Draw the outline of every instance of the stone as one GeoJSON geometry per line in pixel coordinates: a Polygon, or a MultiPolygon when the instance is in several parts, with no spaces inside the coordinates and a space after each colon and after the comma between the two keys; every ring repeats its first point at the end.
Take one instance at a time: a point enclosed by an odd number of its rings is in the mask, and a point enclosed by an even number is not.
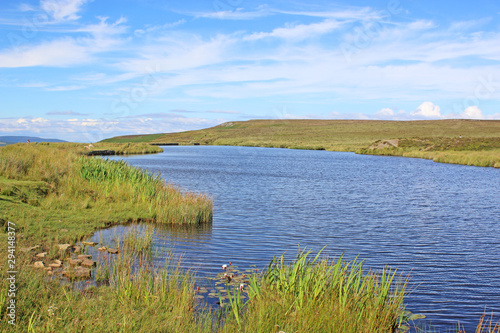
{"type": "Polygon", "coordinates": [[[92,267],[96,265],[96,261],[87,259],[84,259],[81,264],[82,266],[87,267],[92,267]]]}
{"type": "Polygon", "coordinates": [[[73,248],[75,253],[80,253],[82,248],[80,247],[82,246],[74,246],[73,248]]]}
{"type": "Polygon", "coordinates": [[[48,265],[52,268],[59,268],[61,267],[61,263],[52,263],[48,265]]]}
{"type": "Polygon", "coordinates": [[[106,247],[104,246],[97,249],[102,252],[105,251],[106,251],[106,247]]]}
{"type": "Polygon", "coordinates": [[[77,256],[77,259],[85,260],[86,259],[90,259],[93,257],[90,255],[85,254],[81,254],[77,256]]]}
{"type": "Polygon", "coordinates": [[[51,271],[47,271],[47,274],[50,276],[54,275],[53,274],[53,272],[51,271]]]}
{"type": "Polygon", "coordinates": [[[45,266],[43,262],[42,261],[38,261],[36,262],[32,265],[36,268],[44,268],[45,266]]]}
{"type": "Polygon", "coordinates": [[[69,278],[90,278],[91,274],[91,270],[87,268],[84,268],[79,266],[72,269],[67,269],[63,271],[63,275],[69,278]]]}
{"type": "Polygon", "coordinates": [[[73,266],[75,266],[79,265],[82,261],[81,259],[69,259],[69,264],[73,266]]]}
{"type": "Polygon", "coordinates": [[[19,249],[23,252],[29,252],[33,250],[38,248],[40,246],[38,245],[36,246],[23,248],[19,249]]]}
{"type": "Polygon", "coordinates": [[[59,264],[61,265],[62,263],[63,262],[57,259],[56,260],[55,258],[54,263],[59,264]]]}
{"type": "Polygon", "coordinates": [[[68,230],[66,229],[60,229],[61,232],[68,232],[68,230]]]}
{"type": "Polygon", "coordinates": [[[119,252],[119,250],[117,249],[108,248],[107,251],[109,253],[114,254],[118,254],[119,252]]]}
{"type": "Polygon", "coordinates": [[[61,251],[65,251],[72,245],[68,244],[59,244],[57,245],[59,250],[61,251]]]}
{"type": "Polygon", "coordinates": [[[95,242],[89,242],[83,241],[82,244],[88,246],[94,246],[98,244],[95,242]]]}
{"type": "Polygon", "coordinates": [[[40,258],[44,258],[45,257],[47,253],[45,252],[40,253],[36,254],[36,257],[40,258]]]}

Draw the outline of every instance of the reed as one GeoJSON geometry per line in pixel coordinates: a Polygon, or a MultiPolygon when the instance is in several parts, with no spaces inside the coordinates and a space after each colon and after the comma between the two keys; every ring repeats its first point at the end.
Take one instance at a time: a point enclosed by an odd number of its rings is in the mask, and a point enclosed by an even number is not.
{"type": "Polygon", "coordinates": [[[242,304],[239,292],[229,293],[229,303],[225,310],[227,318],[222,329],[223,332],[239,331],[244,332],[269,332],[273,331],[296,332],[393,332],[402,328],[407,319],[403,304],[407,281],[395,280],[396,272],[385,268],[381,273],[364,272],[362,262],[355,260],[351,262],[344,262],[342,258],[331,261],[327,258],[320,258],[320,252],[313,259],[309,259],[310,252],[301,251],[294,262],[286,263],[284,257],[274,258],[262,275],[251,277],[248,290],[248,301],[242,304]]]}
{"type": "Polygon", "coordinates": [[[123,246],[126,251],[131,251],[136,253],[145,255],[149,256],[152,254],[153,238],[155,229],[153,225],[148,225],[144,228],[140,228],[135,225],[130,228],[123,236],[123,246]]]}
{"type": "Polygon", "coordinates": [[[122,161],[115,161],[81,156],[83,149],[81,144],[16,144],[0,148],[0,196],[1,218],[18,222],[26,231],[25,236],[34,239],[52,235],[52,241],[73,241],[111,222],[115,223],[128,221],[147,220],[159,223],[199,223],[210,222],[212,218],[212,200],[205,195],[183,192],[174,186],[166,184],[159,176],[130,166],[122,161]],[[70,231],[62,235],[60,229],[66,229],[70,231]]]}
{"type": "Polygon", "coordinates": [[[45,275],[27,265],[21,266],[18,275],[17,314],[16,326],[9,325],[3,316],[0,322],[0,332],[28,332],[28,328],[33,332],[199,332],[210,332],[210,317],[201,313],[196,313],[193,286],[193,275],[188,272],[181,272],[178,263],[168,260],[161,270],[146,266],[138,268],[130,275],[132,262],[125,257],[120,264],[110,263],[109,283],[98,287],[90,284],[75,288],[69,283],[61,284],[58,279],[47,279],[45,275]]]}

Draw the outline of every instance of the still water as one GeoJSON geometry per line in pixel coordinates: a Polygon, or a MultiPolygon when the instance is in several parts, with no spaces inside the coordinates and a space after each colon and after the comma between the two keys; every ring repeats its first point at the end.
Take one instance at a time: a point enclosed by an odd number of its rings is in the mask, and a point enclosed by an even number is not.
{"type": "MultiPolygon", "coordinates": [[[[365,261],[365,268],[381,269],[385,264],[411,277],[411,294],[406,298],[407,310],[427,315],[426,322],[444,331],[459,323],[472,332],[484,311],[498,319],[500,312],[500,175],[499,169],[440,164],[428,160],[358,155],[350,153],[242,147],[206,146],[166,146],[162,154],[112,158],[124,159],[132,165],[160,173],[165,180],[185,190],[207,193],[214,198],[214,217],[212,225],[164,228],[155,233],[155,248],[174,248],[175,253],[182,254],[183,266],[195,269],[198,276],[213,276],[221,270],[221,265],[230,261],[245,269],[253,265],[263,269],[274,256],[286,252],[292,258],[299,245],[317,252],[326,245],[325,252],[334,258],[344,253],[345,258],[351,260],[358,256],[365,261]]],[[[126,228],[121,226],[111,232],[126,228]]]]}

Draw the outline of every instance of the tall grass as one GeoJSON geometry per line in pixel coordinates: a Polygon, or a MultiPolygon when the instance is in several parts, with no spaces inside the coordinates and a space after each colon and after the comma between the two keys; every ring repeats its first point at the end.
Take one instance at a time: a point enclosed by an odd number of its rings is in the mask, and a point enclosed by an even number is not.
{"type": "Polygon", "coordinates": [[[249,300],[243,304],[238,291],[230,294],[230,302],[226,308],[227,318],[222,330],[226,332],[240,331],[245,332],[270,332],[274,331],[295,332],[394,332],[406,322],[403,300],[406,290],[406,281],[395,281],[396,272],[386,269],[379,273],[364,271],[362,261],[344,262],[342,258],[331,261],[327,258],[320,258],[319,252],[313,260],[309,258],[310,252],[301,251],[294,262],[286,263],[284,257],[275,258],[261,276],[254,276],[250,279],[248,291],[249,300]]]}
{"type": "Polygon", "coordinates": [[[84,157],[80,154],[85,151],[81,144],[17,144],[0,148],[0,198],[0,218],[16,222],[26,230],[25,235],[28,239],[39,239],[49,236],[52,242],[66,242],[81,238],[99,227],[103,227],[110,223],[147,220],[159,223],[197,223],[210,222],[212,218],[212,200],[205,195],[183,192],[174,186],[166,184],[159,176],[130,166],[122,161],[110,161],[99,158],[84,157]],[[68,233],[61,233],[59,229],[68,229],[68,233]]]}
{"type": "Polygon", "coordinates": [[[33,332],[179,332],[210,332],[211,321],[209,317],[195,312],[195,306],[192,273],[180,272],[179,265],[168,260],[162,269],[154,269],[150,267],[140,267],[131,275],[131,262],[125,256],[120,264],[113,266],[109,279],[109,283],[98,287],[91,284],[74,289],[70,284],[61,284],[58,279],[47,279],[44,274],[26,265],[20,267],[18,273],[18,290],[16,298],[16,325],[12,327],[1,313],[0,332],[27,332],[29,327],[33,332]]]}

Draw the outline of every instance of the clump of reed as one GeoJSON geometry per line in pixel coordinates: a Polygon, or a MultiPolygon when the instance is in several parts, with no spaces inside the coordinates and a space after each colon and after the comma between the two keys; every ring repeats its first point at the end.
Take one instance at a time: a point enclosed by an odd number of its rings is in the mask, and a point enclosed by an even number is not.
{"type": "Polygon", "coordinates": [[[130,228],[123,236],[123,247],[125,251],[135,252],[136,253],[146,255],[151,255],[152,251],[154,231],[154,226],[148,225],[144,228],[140,228],[135,225],[130,228]]]}
{"type": "Polygon", "coordinates": [[[16,144],[0,148],[0,195],[4,200],[0,201],[1,207],[0,218],[15,220],[26,230],[25,236],[34,239],[51,235],[53,241],[73,241],[108,223],[149,220],[159,223],[195,223],[210,222],[212,218],[212,200],[205,195],[193,193],[184,193],[176,187],[167,184],[157,175],[132,167],[124,162],[106,160],[99,158],[81,156],[81,152],[85,151],[82,144],[66,143],[54,144],[16,144]],[[59,230],[64,228],[70,231],[62,235],[59,230]]]}
{"type": "Polygon", "coordinates": [[[159,176],[133,167],[122,161],[115,161],[96,158],[95,159],[81,158],[79,162],[81,166],[80,170],[80,174],[82,178],[89,181],[93,184],[98,184],[103,189],[105,193],[120,192],[116,190],[117,186],[123,186],[128,190],[129,196],[128,200],[133,204],[140,204],[147,208],[151,218],[156,222],[163,223],[195,223],[210,222],[212,219],[212,200],[204,195],[189,193],[183,193],[174,186],[165,184],[159,176]]]}
{"type": "Polygon", "coordinates": [[[320,258],[320,253],[313,259],[309,259],[310,252],[301,251],[294,262],[286,263],[284,257],[274,258],[267,269],[261,276],[254,276],[250,279],[248,291],[249,300],[243,303],[239,290],[229,294],[229,304],[225,308],[226,318],[222,331],[261,332],[281,331],[290,332],[393,332],[402,327],[408,318],[403,303],[407,282],[400,279],[396,281],[396,272],[386,268],[380,273],[363,271],[363,261],[344,262],[342,257],[332,261],[327,258],[320,258]]]}

